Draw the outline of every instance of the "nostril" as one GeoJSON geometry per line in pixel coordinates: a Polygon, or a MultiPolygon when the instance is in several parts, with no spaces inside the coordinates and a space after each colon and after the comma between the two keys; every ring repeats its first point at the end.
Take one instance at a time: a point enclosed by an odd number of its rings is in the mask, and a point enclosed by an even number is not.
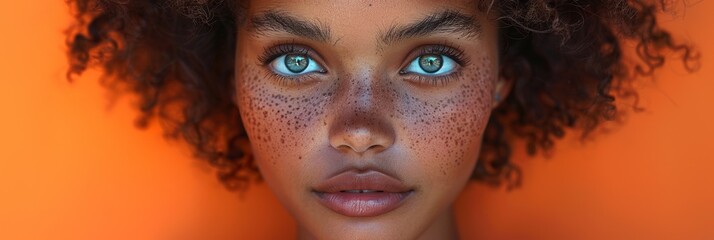
{"type": "Polygon", "coordinates": [[[366,127],[361,127],[351,128],[347,127],[342,129],[332,136],[331,137],[331,143],[334,147],[343,151],[352,151],[360,154],[369,151],[381,152],[382,151],[391,145],[391,135],[379,130],[366,127]]]}
{"type": "Polygon", "coordinates": [[[384,149],[386,149],[381,145],[373,145],[369,147],[365,150],[367,151],[371,151],[380,152],[384,149]]]}
{"type": "Polygon", "coordinates": [[[350,145],[346,144],[344,145],[338,146],[339,149],[343,151],[352,151],[357,153],[361,153],[369,151],[372,151],[376,153],[379,152],[383,151],[386,147],[379,145],[372,145],[364,147],[359,145],[350,145]]]}

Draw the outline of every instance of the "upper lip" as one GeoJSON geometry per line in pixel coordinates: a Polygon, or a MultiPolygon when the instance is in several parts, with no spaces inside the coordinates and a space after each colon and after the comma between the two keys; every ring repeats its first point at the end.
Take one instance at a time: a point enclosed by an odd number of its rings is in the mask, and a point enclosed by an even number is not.
{"type": "Polygon", "coordinates": [[[398,193],[407,192],[412,190],[401,181],[382,172],[374,170],[363,171],[349,170],[331,177],[317,185],[313,190],[320,193],[334,193],[346,191],[362,190],[366,190],[383,192],[398,193]]]}

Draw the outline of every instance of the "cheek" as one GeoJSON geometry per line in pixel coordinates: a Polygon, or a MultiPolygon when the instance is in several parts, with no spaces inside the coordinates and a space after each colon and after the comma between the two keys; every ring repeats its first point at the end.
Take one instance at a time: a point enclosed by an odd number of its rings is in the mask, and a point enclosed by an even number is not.
{"type": "Polygon", "coordinates": [[[431,180],[450,178],[455,174],[462,176],[470,176],[477,159],[481,143],[481,139],[490,114],[491,106],[491,93],[494,81],[489,61],[484,59],[482,64],[461,73],[461,77],[451,83],[453,87],[442,97],[431,99],[422,99],[404,94],[401,98],[403,102],[403,107],[398,108],[399,118],[403,119],[402,128],[403,140],[414,158],[420,161],[419,165],[430,169],[426,171],[440,174],[432,174],[431,180]]]}
{"type": "MultiPolygon", "coordinates": [[[[255,67],[243,67],[237,80],[238,104],[243,122],[250,139],[252,150],[257,162],[264,174],[273,175],[265,170],[274,168],[277,163],[298,165],[305,157],[305,153],[320,132],[320,127],[324,121],[325,107],[329,100],[329,96],[317,94],[311,95],[289,95],[272,79],[259,69],[255,67]]],[[[289,166],[275,169],[294,169],[289,166]]]]}

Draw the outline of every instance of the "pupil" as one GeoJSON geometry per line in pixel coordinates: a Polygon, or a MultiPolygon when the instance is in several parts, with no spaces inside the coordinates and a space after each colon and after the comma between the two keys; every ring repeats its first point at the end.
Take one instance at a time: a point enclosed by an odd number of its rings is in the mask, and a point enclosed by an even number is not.
{"type": "Polygon", "coordinates": [[[303,71],[307,68],[308,64],[308,59],[305,55],[297,54],[288,54],[285,58],[285,64],[288,69],[289,70],[294,73],[299,73],[303,71]]]}
{"type": "Polygon", "coordinates": [[[420,57],[419,62],[419,64],[422,69],[423,70],[428,73],[432,73],[437,72],[441,68],[443,63],[443,59],[441,55],[431,54],[427,54],[429,55],[424,55],[420,57]]]}

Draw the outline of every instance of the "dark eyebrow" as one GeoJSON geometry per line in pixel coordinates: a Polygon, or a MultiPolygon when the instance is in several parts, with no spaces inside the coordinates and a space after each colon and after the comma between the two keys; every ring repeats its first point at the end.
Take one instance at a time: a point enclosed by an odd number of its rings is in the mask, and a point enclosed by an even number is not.
{"type": "Polygon", "coordinates": [[[292,16],[284,12],[274,10],[270,10],[254,17],[250,20],[251,28],[249,28],[259,34],[263,34],[268,31],[273,32],[286,32],[298,36],[322,42],[328,42],[331,38],[330,30],[327,26],[318,24],[292,16]]]}
{"type": "Polygon", "coordinates": [[[472,17],[453,10],[447,10],[429,15],[411,24],[400,26],[392,26],[380,37],[383,44],[388,45],[405,39],[425,36],[437,33],[458,34],[464,37],[471,38],[477,38],[481,33],[481,25],[472,17]]]}

